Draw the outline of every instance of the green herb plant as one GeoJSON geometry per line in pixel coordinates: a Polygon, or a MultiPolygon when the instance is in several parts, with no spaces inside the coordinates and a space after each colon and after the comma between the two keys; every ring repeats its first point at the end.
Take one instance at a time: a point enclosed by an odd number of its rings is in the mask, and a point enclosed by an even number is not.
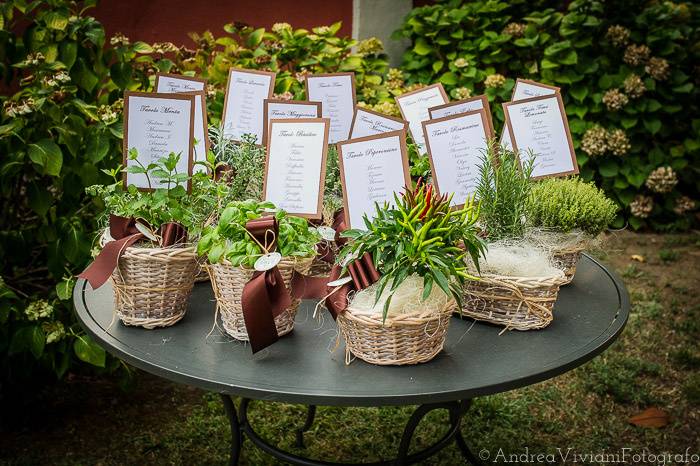
{"type": "Polygon", "coordinates": [[[315,229],[309,227],[307,220],[302,218],[289,215],[284,210],[276,209],[271,202],[259,202],[252,200],[230,202],[222,211],[217,224],[205,227],[197,246],[199,256],[207,256],[209,262],[213,264],[228,260],[234,266],[252,267],[259,257],[267,252],[248,232],[245,228],[247,221],[262,217],[266,212],[272,212],[278,221],[279,229],[279,235],[277,239],[277,251],[284,257],[308,257],[316,253],[315,246],[320,240],[320,236],[315,229]]]}
{"type": "Polygon", "coordinates": [[[531,176],[535,161],[535,157],[530,153],[522,162],[518,154],[504,147],[492,142],[482,154],[479,169],[479,179],[476,192],[476,196],[480,203],[481,208],[480,217],[480,225],[485,231],[489,241],[511,238],[520,238],[524,235],[526,227],[525,217],[528,198],[533,184],[531,176]]]}
{"type": "Polygon", "coordinates": [[[587,183],[578,178],[550,178],[535,183],[528,198],[527,207],[527,213],[528,223],[535,227],[550,229],[567,233],[575,229],[579,229],[591,235],[597,235],[607,228],[614,219],[618,209],[617,204],[606,197],[603,191],[599,189],[592,183],[587,183]]]}
{"type": "Polygon", "coordinates": [[[105,213],[126,217],[131,217],[142,219],[156,229],[164,223],[176,221],[184,225],[188,230],[196,225],[195,216],[192,209],[192,198],[187,192],[186,183],[189,178],[188,174],[175,172],[180,155],[173,153],[147,165],[143,165],[138,159],[138,152],[133,148],[129,152],[129,158],[135,161],[137,165],[131,165],[126,170],[128,174],[145,174],[152,191],[140,191],[133,185],[129,185],[125,190],[120,176],[121,169],[103,171],[113,177],[114,183],[107,185],[94,185],[87,188],[85,192],[104,201],[105,213]]]}
{"type": "Polygon", "coordinates": [[[351,240],[342,250],[339,257],[359,257],[366,253],[370,254],[381,277],[378,283],[376,296],[377,302],[389,284],[390,294],[383,308],[383,318],[386,318],[392,294],[408,276],[414,274],[423,277],[423,301],[430,295],[434,284],[461,304],[462,285],[466,280],[477,279],[467,272],[466,260],[471,259],[478,271],[479,259],[483,254],[485,246],[478,234],[476,223],[479,216],[479,206],[470,198],[461,209],[450,209],[452,196],[438,196],[431,185],[424,184],[419,181],[415,189],[406,188],[406,193],[401,196],[395,195],[395,207],[377,206],[376,215],[372,221],[365,217],[366,230],[353,229],[343,232],[342,236],[351,240]]]}

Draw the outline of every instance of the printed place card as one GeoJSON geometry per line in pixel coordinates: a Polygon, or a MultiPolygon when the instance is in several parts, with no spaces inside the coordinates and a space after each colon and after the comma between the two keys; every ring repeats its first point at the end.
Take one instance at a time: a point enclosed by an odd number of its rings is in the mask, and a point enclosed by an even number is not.
{"type": "Polygon", "coordinates": [[[354,113],[355,99],[355,84],[354,73],[333,73],[329,74],[306,75],[306,95],[308,100],[322,102],[322,116],[331,120],[329,143],[334,144],[349,138],[354,113]]]}
{"type": "Polygon", "coordinates": [[[474,111],[484,109],[486,113],[489,128],[491,128],[491,132],[493,132],[493,127],[490,106],[486,95],[481,95],[429,108],[429,115],[431,120],[474,111]]]}
{"type": "Polygon", "coordinates": [[[262,71],[230,68],[224,103],[224,110],[222,120],[225,136],[234,140],[241,140],[243,135],[247,134],[254,135],[258,144],[262,143],[263,131],[263,107],[264,99],[272,97],[275,83],[275,73],[262,71]]]}
{"type": "Polygon", "coordinates": [[[338,143],[339,164],[343,194],[345,221],[349,228],[365,229],[364,215],[371,219],[376,215],[375,203],[394,205],[394,193],[402,193],[405,187],[411,184],[407,151],[405,140],[405,131],[400,130],[338,143]]]}
{"type": "Polygon", "coordinates": [[[354,139],[388,132],[401,130],[408,131],[408,122],[398,118],[370,110],[362,107],[356,106],[351,128],[350,139],[354,139]]]}
{"type": "Polygon", "coordinates": [[[514,151],[521,151],[521,156],[527,156],[527,151],[532,151],[535,160],[532,178],[538,178],[551,176],[575,174],[579,171],[561,95],[557,93],[553,95],[536,97],[514,102],[504,103],[503,108],[514,151]]]}
{"type": "MultiPolygon", "coordinates": [[[[187,93],[195,96],[194,151],[194,161],[197,162],[206,160],[206,154],[209,148],[209,141],[207,132],[208,126],[207,117],[205,87],[207,82],[205,79],[171,74],[157,73],[156,76],[155,88],[157,93],[187,93]]],[[[207,168],[203,165],[195,164],[193,168],[194,172],[205,172],[207,168]]]]}
{"type": "Polygon", "coordinates": [[[274,119],[289,119],[312,118],[320,118],[322,112],[321,108],[322,104],[319,102],[314,102],[294,100],[264,99],[264,107],[263,144],[267,145],[267,133],[270,121],[274,119]]]}
{"type": "Polygon", "coordinates": [[[330,120],[326,118],[301,119],[274,119],[270,121],[263,191],[265,200],[273,202],[277,207],[297,216],[313,219],[320,219],[322,215],[323,193],[324,191],[330,120]]]}
{"type": "Polygon", "coordinates": [[[454,194],[450,206],[463,206],[468,198],[474,194],[479,180],[479,166],[488,146],[488,142],[493,136],[493,132],[489,124],[485,108],[422,122],[433,178],[433,182],[438,194],[454,194]]]}
{"type": "MultiPolygon", "coordinates": [[[[557,87],[544,84],[529,80],[518,78],[513,89],[511,100],[511,102],[519,101],[524,99],[559,93],[560,89],[557,87]]],[[[501,135],[501,145],[503,145],[507,148],[511,148],[512,144],[510,140],[510,135],[507,130],[507,126],[505,123],[501,135]]]]}
{"type": "MultiPolygon", "coordinates": [[[[172,152],[181,155],[175,172],[191,175],[193,167],[193,150],[195,99],[194,95],[158,93],[147,93],[126,91],[124,95],[124,114],[123,163],[125,167],[141,164],[147,166],[161,158],[166,157],[172,152]],[[138,160],[129,160],[128,154],[131,149],[136,149],[138,153],[138,160]]],[[[134,185],[140,189],[152,189],[157,187],[154,180],[150,180],[143,174],[124,174],[124,186],[134,185]]],[[[192,187],[188,181],[188,190],[192,187]]]]}
{"type": "Polygon", "coordinates": [[[447,103],[449,99],[442,85],[438,83],[395,97],[395,99],[404,120],[408,121],[410,130],[413,140],[418,146],[421,153],[424,153],[426,149],[422,127],[422,122],[430,119],[430,115],[427,109],[437,106],[442,105],[447,103]]]}

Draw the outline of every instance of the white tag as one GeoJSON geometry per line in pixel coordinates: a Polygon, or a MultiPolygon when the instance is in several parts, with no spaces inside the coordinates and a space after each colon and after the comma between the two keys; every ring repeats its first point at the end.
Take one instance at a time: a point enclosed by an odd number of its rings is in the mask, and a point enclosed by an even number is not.
{"type": "Polygon", "coordinates": [[[327,286],[332,287],[341,286],[346,284],[352,281],[352,277],[348,276],[346,276],[327,283],[327,286]]]}
{"type": "Polygon", "coordinates": [[[347,266],[347,265],[358,257],[356,253],[351,253],[344,257],[340,263],[341,267],[343,267],[347,266]]]}
{"type": "Polygon", "coordinates": [[[271,269],[278,265],[282,257],[280,253],[276,252],[265,254],[258,258],[255,263],[254,267],[256,271],[266,271],[271,269]]]}
{"type": "Polygon", "coordinates": [[[334,241],[336,232],[334,229],[328,226],[320,226],[316,229],[322,238],[323,239],[327,241],[334,241]]]}
{"type": "Polygon", "coordinates": [[[136,229],[145,236],[152,241],[157,242],[158,242],[158,240],[154,233],[147,227],[144,225],[136,221],[135,225],[136,229]]]}

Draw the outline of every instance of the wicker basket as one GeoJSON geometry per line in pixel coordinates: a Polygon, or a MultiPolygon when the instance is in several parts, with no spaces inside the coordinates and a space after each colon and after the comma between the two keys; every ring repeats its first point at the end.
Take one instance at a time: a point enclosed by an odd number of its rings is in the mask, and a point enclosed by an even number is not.
{"type": "Polygon", "coordinates": [[[173,325],[184,317],[198,267],[194,247],[149,248],[132,246],[127,248],[119,259],[119,263],[112,276],[115,299],[116,313],[125,325],[138,326],[150,329],[173,325]]]}
{"type": "Polygon", "coordinates": [[[582,251],[584,250],[584,246],[573,246],[562,249],[553,251],[552,254],[552,258],[555,266],[563,270],[566,277],[564,284],[569,284],[573,279],[576,271],[576,267],[582,251]]]}
{"type": "Polygon", "coordinates": [[[317,255],[313,260],[308,271],[308,275],[314,277],[327,277],[330,275],[333,264],[322,260],[317,255]]]}
{"type": "Polygon", "coordinates": [[[351,354],[369,363],[379,365],[403,365],[423,363],[432,360],[443,348],[452,313],[456,307],[454,301],[450,301],[439,313],[429,312],[390,316],[382,323],[382,315],[374,316],[354,314],[351,307],[337,317],[337,323],[346,345],[346,363],[351,363],[351,354]]]}
{"type": "MultiPolygon", "coordinates": [[[[224,330],[233,338],[244,341],[249,340],[245,325],[242,307],[242,295],[244,287],[254,274],[254,269],[241,267],[235,267],[228,263],[206,265],[209,274],[217,303],[217,307],[222,319],[224,330]]],[[[294,270],[306,274],[311,266],[312,258],[296,258],[286,257],[277,265],[288,289],[290,288],[290,284],[294,270]]],[[[278,335],[281,336],[291,332],[294,326],[294,321],[300,300],[293,299],[290,307],[275,318],[275,322],[278,335]]]]}
{"type": "Polygon", "coordinates": [[[553,319],[553,307],[558,295],[559,287],[567,281],[562,274],[544,277],[513,277],[493,275],[482,275],[481,280],[469,280],[464,287],[465,295],[460,313],[464,316],[491,323],[504,326],[506,330],[510,329],[523,330],[540,329],[549,325],[553,319]]]}

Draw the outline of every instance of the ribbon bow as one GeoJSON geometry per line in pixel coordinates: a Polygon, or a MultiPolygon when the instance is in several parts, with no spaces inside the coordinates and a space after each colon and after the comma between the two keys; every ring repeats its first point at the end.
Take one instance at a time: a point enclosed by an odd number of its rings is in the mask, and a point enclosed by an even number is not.
{"type": "MultiPolygon", "coordinates": [[[[244,287],[242,294],[242,309],[246,328],[253,354],[276,342],[279,338],[274,319],[291,305],[291,297],[286,287],[282,276],[277,266],[265,271],[256,271],[250,280],[244,287]]],[[[268,216],[248,221],[245,228],[252,237],[268,252],[273,252],[276,247],[276,240],[278,233],[278,224],[275,216],[268,216]]]]}
{"type": "MultiPolygon", "coordinates": [[[[334,319],[339,315],[345,311],[348,305],[348,295],[352,290],[359,291],[368,287],[380,279],[380,274],[376,269],[369,253],[365,253],[364,255],[348,264],[347,268],[352,280],[330,294],[326,299],[326,305],[331,314],[334,319]]],[[[339,279],[342,271],[342,266],[335,264],[331,272],[329,282],[339,279]]]]}
{"type": "MultiPolygon", "coordinates": [[[[105,244],[96,259],[78,276],[87,280],[93,289],[97,289],[105,283],[117,266],[120,257],[127,248],[140,240],[149,239],[136,228],[136,219],[132,217],[125,217],[110,215],[109,222],[109,231],[113,240],[105,244]]],[[[164,247],[185,243],[187,239],[187,232],[184,226],[176,222],[169,222],[161,225],[156,234],[160,237],[159,246],[164,247]]],[[[150,229],[149,225],[141,219],[139,223],[150,229]]]]}

